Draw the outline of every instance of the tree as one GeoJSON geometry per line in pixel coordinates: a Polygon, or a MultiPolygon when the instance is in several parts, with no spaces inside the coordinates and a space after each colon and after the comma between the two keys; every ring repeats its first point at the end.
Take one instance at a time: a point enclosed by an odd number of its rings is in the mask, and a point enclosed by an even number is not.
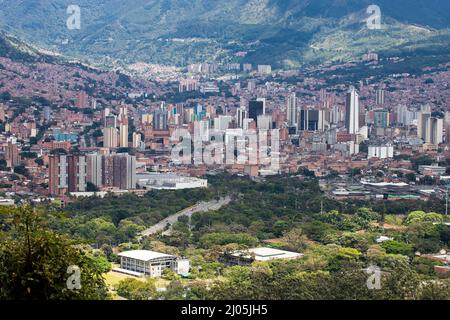
{"type": "Polygon", "coordinates": [[[386,241],[380,246],[385,249],[387,253],[394,254],[399,254],[407,256],[412,256],[413,254],[413,246],[410,244],[393,240],[388,240],[390,241],[386,241]]]}
{"type": "Polygon", "coordinates": [[[11,228],[0,245],[0,299],[29,300],[91,299],[105,299],[107,295],[107,289],[102,274],[103,270],[96,265],[96,259],[75,243],[66,237],[49,230],[44,224],[46,213],[42,213],[28,206],[12,209],[2,209],[2,214],[4,214],[11,228]],[[70,275],[68,271],[71,266],[79,267],[81,288],[77,290],[70,290],[67,284],[70,275]]]}
{"type": "Polygon", "coordinates": [[[413,173],[409,173],[404,177],[406,177],[408,181],[412,182],[416,182],[416,175],[413,173]]]}
{"type": "Polygon", "coordinates": [[[307,244],[307,240],[308,240],[306,236],[300,228],[296,228],[284,234],[282,241],[286,243],[287,245],[287,249],[293,250],[294,251],[301,252],[306,248],[307,244]]]}
{"type": "Polygon", "coordinates": [[[166,289],[166,291],[161,294],[161,298],[165,299],[166,300],[181,300],[185,299],[185,292],[184,287],[182,283],[179,279],[175,279],[177,280],[172,280],[169,284],[166,289]]]}
{"type": "Polygon", "coordinates": [[[91,182],[87,182],[87,184],[86,191],[89,192],[98,192],[99,190],[96,185],[91,182]]]}
{"type": "Polygon", "coordinates": [[[254,246],[258,243],[258,239],[247,234],[243,233],[231,234],[233,233],[211,233],[205,235],[201,237],[200,242],[202,247],[209,248],[215,245],[224,245],[233,243],[246,245],[250,247],[250,246],[254,246]]]}
{"type": "Polygon", "coordinates": [[[153,279],[147,279],[147,281],[144,281],[133,278],[128,278],[119,282],[117,287],[117,291],[118,295],[131,300],[149,300],[156,297],[157,293],[156,287],[155,283],[153,279]]]}
{"type": "Polygon", "coordinates": [[[273,228],[275,236],[279,237],[280,236],[289,228],[289,226],[288,222],[281,220],[279,220],[274,223],[273,228]]]}
{"type": "Polygon", "coordinates": [[[442,222],[444,217],[440,214],[432,212],[430,213],[426,213],[423,211],[412,211],[408,216],[406,220],[407,225],[408,224],[419,223],[428,221],[429,222],[442,222]]]}
{"type": "Polygon", "coordinates": [[[180,278],[178,274],[177,274],[170,268],[165,268],[162,273],[162,277],[167,280],[175,280],[180,278]]]}
{"type": "Polygon", "coordinates": [[[23,165],[19,165],[15,167],[14,168],[14,173],[25,176],[28,176],[29,173],[27,168],[23,165]]]}

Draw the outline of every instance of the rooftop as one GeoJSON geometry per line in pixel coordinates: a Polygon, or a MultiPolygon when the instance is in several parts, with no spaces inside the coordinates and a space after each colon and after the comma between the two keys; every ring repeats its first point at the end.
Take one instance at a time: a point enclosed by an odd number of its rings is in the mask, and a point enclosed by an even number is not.
{"type": "Polygon", "coordinates": [[[254,248],[246,250],[241,252],[241,251],[233,253],[234,256],[239,256],[246,257],[250,258],[253,253],[256,261],[267,261],[275,259],[293,259],[298,258],[303,256],[303,254],[282,250],[272,248],[264,247],[254,248]]]}
{"type": "Polygon", "coordinates": [[[127,251],[119,253],[118,256],[144,261],[149,261],[154,259],[174,257],[174,256],[152,251],[146,250],[133,250],[131,251],[127,251]]]}

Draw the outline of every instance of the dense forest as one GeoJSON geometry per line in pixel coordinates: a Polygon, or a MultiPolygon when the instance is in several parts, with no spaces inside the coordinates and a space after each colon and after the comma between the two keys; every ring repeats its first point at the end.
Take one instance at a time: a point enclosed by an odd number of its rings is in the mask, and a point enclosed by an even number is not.
{"type": "Polygon", "coordinates": [[[6,279],[0,294],[4,297],[34,298],[33,293],[44,299],[106,299],[119,297],[129,299],[377,299],[448,299],[450,295],[449,281],[436,274],[434,268],[443,262],[427,259],[427,255],[450,249],[450,228],[443,222],[450,221],[444,214],[444,203],[437,198],[426,202],[410,201],[335,201],[322,193],[316,178],[301,176],[278,176],[260,180],[220,174],[208,177],[209,187],[205,189],[174,191],[153,191],[141,197],[130,195],[78,199],[63,209],[51,207],[3,209],[0,221],[2,243],[0,247],[0,274],[6,279]],[[190,258],[191,270],[188,276],[183,278],[169,270],[163,274],[163,279],[129,278],[110,284],[103,278],[117,261],[117,255],[121,250],[146,249],[190,258]],[[218,258],[224,253],[261,245],[303,253],[301,259],[258,262],[244,266],[227,266],[218,258]],[[219,210],[195,214],[190,218],[183,216],[171,227],[171,232],[143,238],[137,237],[140,231],[175,213],[200,201],[216,199],[228,195],[233,200],[219,210]],[[85,280],[94,290],[77,295],[62,290],[65,265],[80,264],[89,277],[85,280]],[[374,265],[382,270],[380,290],[371,290],[366,286],[367,269],[374,265]],[[36,284],[31,294],[24,294],[27,289],[20,283],[14,270],[19,270],[36,284]],[[57,274],[53,275],[32,270],[46,270],[51,264],[56,264],[57,274]],[[40,292],[38,284],[45,282],[48,292],[40,292]],[[27,261],[38,255],[39,259],[33,260],[33,269],[27,261]],[[380,236],[388,237],[389,241],[377,242],[380,236]],[[158,290],[163,285],[166,290],[158,290]]]}

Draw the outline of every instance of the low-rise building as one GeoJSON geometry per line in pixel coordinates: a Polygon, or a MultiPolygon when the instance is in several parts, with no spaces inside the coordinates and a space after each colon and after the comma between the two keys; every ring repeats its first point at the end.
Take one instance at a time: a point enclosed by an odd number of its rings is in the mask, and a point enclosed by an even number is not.
{"type": "Polygon", "coordinates": [[[219,258],[221,262],[227,265],[247,265],[257,261],[263,262],[264,261],[269,261],[279,259],[296,259],[301,258],[304,254],[294,252],[271,248],[265,247],[261,247],[257,248],[252,248],[250,249],[231,252],[224,252],[219,258]]]}
{"type": "Polygon", "coordinates": [[[172,190],[203,188],[207,188],[207,180],[193,177],[189,177],[181,176],[173,174],[155,173],[149,173],[147,174],[138,175],[138,186],[143,189],[172,190]]]}
{"type": "Polygon", "coordinates": [[[146,250],[134,250],[119,253],[118,255],[121,259],[120,268],[114,268],[113,271],[127,274],[135,276],[142,276],[146,275],[152,277],[160,277],[165,269],[169,268],[178,274],[185,275],[189,273],[190,264],[189,260],[180,258],[175,256],[157,252],[146,250]]]}

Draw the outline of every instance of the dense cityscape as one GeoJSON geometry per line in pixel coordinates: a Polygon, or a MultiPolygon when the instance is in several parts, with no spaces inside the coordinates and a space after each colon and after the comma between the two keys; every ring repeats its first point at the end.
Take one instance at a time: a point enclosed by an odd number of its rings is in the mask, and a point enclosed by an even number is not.
{"type": "Polygon", "coordinates": [[[448,300],[450,296],[450,219],[448,208],[450,181],[450,57],[441,55],[392,54],[370,49],[354,58],[287,68],[274,64],[260,64],[245,60],[253,53],[242,48],[222,61],[205,60],[179,66],[136,62],[122,69],[68,58],[36,47],[10,34],[0,32],[0,270],[0,300],[448,300]]]}

